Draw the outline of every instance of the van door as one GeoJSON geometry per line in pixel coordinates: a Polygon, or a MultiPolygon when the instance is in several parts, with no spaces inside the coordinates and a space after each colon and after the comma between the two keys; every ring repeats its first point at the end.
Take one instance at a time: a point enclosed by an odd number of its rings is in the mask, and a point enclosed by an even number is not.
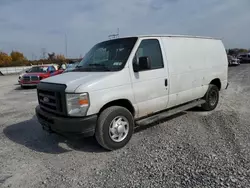
{"type": "Polygon", "coordinates": [[[166,109],[168,101],[168,77],[166,65],[168,65],[164,61],[162,50],[160,42],[162,42],[157,39],[151,38],[149,39],[145,39],[141,40],[141,41],[133,59],[133,61],[139,62],[138,61],[140,57],[148,57],[151,63],[151,67],[150,69],[137,72],[134,72],[132,64],[131,72],[132,85],[136,104],[138,108],[138,117],[141,117],[166,109]]]}

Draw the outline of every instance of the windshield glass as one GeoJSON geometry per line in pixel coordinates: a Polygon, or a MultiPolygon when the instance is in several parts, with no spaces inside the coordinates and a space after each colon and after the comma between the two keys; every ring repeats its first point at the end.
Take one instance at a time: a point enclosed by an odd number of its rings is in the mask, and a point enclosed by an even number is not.
{"type": "Polygon", "coordinates": [[[136,37],[132,37],[128,38],[116,39],[99,43],[92,48],[84,57],[82,61],[78,64],[75,70],[76,71],[118,71],[122,69],[124,67],[127,60],[132,50],[137,39],[136,37]]]}
{"type": "Polygon", "coordinates": [[[48,68],[48,67],[33,67],[27,72],[31,73],[33,72],[46,73],[48,68]]]}

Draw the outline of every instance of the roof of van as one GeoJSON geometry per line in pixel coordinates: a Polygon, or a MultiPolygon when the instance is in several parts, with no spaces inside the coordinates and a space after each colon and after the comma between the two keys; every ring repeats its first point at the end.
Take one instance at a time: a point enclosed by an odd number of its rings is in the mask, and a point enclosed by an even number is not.
{"type": "MultiPolygon", "coordinates": [[[[138,35],[133,37],[137,37],[141,38],[148,37],[173,37],[188,38],[197,38],[210,39],[219,40],[221,39],[211,37],[203,36],[199,36],[183,35],[178,35],[162,34],[153,34],[149,35],[138,35]]],[[[120,37],[123,38],[128,38],[126,37],[120,37]]],[[[132,37],[131,35],[130,37],[132,37]]]]}

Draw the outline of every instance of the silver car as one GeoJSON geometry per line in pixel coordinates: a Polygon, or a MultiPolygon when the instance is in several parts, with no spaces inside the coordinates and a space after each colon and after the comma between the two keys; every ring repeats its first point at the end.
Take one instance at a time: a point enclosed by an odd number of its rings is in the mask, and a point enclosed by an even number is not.
{"type": "Polygon", "coordinates": [[[237,58],[230,55],[228,55],[228,65],[231,66],[236,66],[240,65],[240,59],[237,58]]]}

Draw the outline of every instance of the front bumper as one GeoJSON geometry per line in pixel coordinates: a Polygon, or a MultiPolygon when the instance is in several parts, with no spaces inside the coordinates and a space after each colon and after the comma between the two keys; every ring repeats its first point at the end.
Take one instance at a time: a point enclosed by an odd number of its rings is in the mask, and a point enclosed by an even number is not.
{"type": "Polygon", "coordinates": [[[21,81],[19,82],[21,86],[37,86],[40,82],[40,81],[26,82],[21,81]]]}
{"type": "Polygon", "coordinates": [[[97,115],[94,115],[81,118],[67,117],[56,116],[56,115],[44,111],[39,107],[41,106],[37,106],[36,109],[36,115],[39,122],[42,126],[42,128],[48,132],[52,133],[56,133],[69,137],[73,136],[74,137],[86,137],[93,136],[95,132],[95,130],[97,119],[97,115]]]}

